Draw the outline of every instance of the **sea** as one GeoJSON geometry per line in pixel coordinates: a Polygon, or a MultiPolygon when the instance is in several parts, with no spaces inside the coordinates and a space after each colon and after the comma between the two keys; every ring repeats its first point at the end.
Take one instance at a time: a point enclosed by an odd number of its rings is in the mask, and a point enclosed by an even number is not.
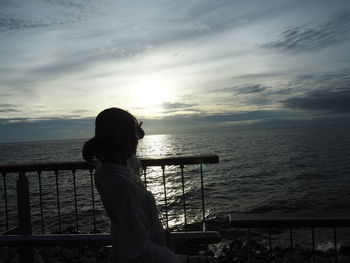
{"type": "MultiPolygon", "coordinates": [[[[189,134],[146,135],[140,142],[137,155],[141,158],[151,158],[208,154],[217,154],[220,160],[218,164],[208,164],[203,167],[205,206],[206,220],[217,220],[223,227],[228,225],[228,213],[245,214],[271,214],[350,213],[350,126],[345,126],[332,127],[272,128],[189,134]]],[[[69,161],[82,161],[81,150],[86,139],[76,140],[46,141],[0,144],[0,165],[6,164],[39,163],[69,161]]],[[[28,173],[30,188],[33,232],[51,233],[57,231],[58,220],[55,178],[54,173],[42,173],[41,178],[42,187],[43,218],[40,209],[38,173],[28,173]]],[[[175,228],[181,226],[184,220],[180,168],[171,166],[165,169],[168,190],[169,222],[170,226],[175,228]]],[[[188,219],[188,224],[195,224],[202,221],[200,181],[199,165],[185,166],[185,185],[188,219]]],[[[77,171],[76,178],[79,232],[92,232],[91,176],[87,173],[77,171]]],[[[77,223],[74,214],[73,181],[72,172],[61,172],[59,176],[60,210],[63,229],[70,229],[77,223]]],[[[162,172],[160,168],[149,168],[147,172],[148,188],[155,196],[164,218],[164,200],[162,180],[162,172]]],[[[8,205],[8,224],[11,228],[16,225],[16,184],[17,174],[7,174],[6,179],[6,197],[8,205]]],[[[98,230],[102,232],[108,231],[109,222],[95,188],[96,210],[95,217],[98,230]]],[[[0,189],[0,232],[6,230],[4,176],[1,176],[0,189]]],[[[339,242],[349,242],[349,231],[343,230],[338,236],[339,242]]],[[[319,245],[331,245],[333,238],[322,240],[319,245]]]]}

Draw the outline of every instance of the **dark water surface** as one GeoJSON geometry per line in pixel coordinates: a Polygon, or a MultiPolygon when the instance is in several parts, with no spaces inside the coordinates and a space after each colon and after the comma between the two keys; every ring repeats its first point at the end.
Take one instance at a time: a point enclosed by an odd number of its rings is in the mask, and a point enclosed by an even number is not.
{"type": "MultiPolygon", "coordinates": [[[[189,155],[211,153],[219,155],[220,163],[206,166],[204,170],[206,215],[210,218],[227,216],[229,212],[240,213],[303,213],[307,212],[334,213],[350,212],[350,127],[319,127],[317,128],[305,128],[234,131],[227,133],[213,133],[146,136],[139,145],[139,157],[159,157],[189,155]]],[[[23,143],[0,144],[0,164],[81,160],[81,150],[84,140],[35,142],[23,143]]],[[[90,174],[78,171],[77,175],[77,185],[79,220],[83,231],[90,231],[92,218],[90,174]]],[[[177,225],[183,223],[181,192],[181,180],[178,167],[169,167],[166,171],[169,190],[170,216],[170,225],[177,225]]],[[[42,178],[45,230],[49,232],[57,228],[57,215],[54,173],[43,173],[42,178]]],[[[201,215],[200,206],[199,166],[189,166],[185,168],[186,192],[191,222],[198,221],[201,215]]],[[[74,225],[74,204],[72,196],[72,173],[63,171],[60,175],[60,201],[63,224],[74,225]]],[[[38,177],[36,173],[27,175],[30,181],[32,210],[35,227],[40,224],[38,177]]],[[[149,169],[148,173],[149,187],[156,197],[161,208],[163,192],[160,169],[149,169]]],[[[7,192],[11,225],[15,224],[15,181],[17,174],[7,175],[7,192]]],[[[97,206],[97,219],[101,230],[108,230],[108,221],[100,202],[97,206]]],[[[1,179],[0,188],[0,231],[4,230],[4,185],[1,179]]]]}

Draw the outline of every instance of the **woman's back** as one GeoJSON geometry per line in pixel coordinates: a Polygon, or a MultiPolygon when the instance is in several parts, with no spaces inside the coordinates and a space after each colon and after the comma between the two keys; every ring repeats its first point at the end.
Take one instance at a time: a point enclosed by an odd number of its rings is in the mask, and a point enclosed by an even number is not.
{"type": "Polygon", "coordinates": [[[141,185],[134,181],[133,170],[124,166],[108,163],[99,163],[95,172],[95,184],[101,196],[102,201],[108,215],[111,219],[112,238],[114,258],[119,260],[118,262],[132,262],[137,259],[137,262],[177,262],[175,256],[171,251],[167,249],[162,226],[158,218],[158,212],[153,195],[149,192],[141,185]]]}

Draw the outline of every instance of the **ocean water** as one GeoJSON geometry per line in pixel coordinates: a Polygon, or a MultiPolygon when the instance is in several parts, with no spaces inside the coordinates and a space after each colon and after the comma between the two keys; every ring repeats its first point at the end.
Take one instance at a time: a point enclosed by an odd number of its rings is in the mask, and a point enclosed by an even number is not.
{"type": "MultiPolygon", "coordinates": [[[[157,135],[146,136],[140,143],[138,153],[139,157],[161,157],[191,155],[208,153],[217,154],[220,159],[220,164],[209,164],[204,167],[204,185],[206,214],[207,218],[226,218],[230,213],[350,213],[350,127],[318,127],[314,128],[269,129],[263,130],[244,130],[216,133],[157,135]]],[[[85,140],[70,140],[68,141],[55,141],[0,144],[0,164],[82,160],[81,149],[85,140]]],[[[174,226],[183,224],[181,177],[179,167],[168,167],[166,171],[167,181],[170,225],[174,226]]],[[[78,210],[80,230],[84,232],[91,231],[92,220],[91,189],[89,173],[78,172],[76,176],[77,184],[78,210]]],[[[186,197],[190,223],[200,221],[201,217],[200,180],[199,167],[195,165],[185,167],[186,197]]],[[[57,215],[55,177],[53,173],[42,173],[42,180],[45,232],[57,230],[57,215]]],[[[60,201],[63,228],[74,224],[74,204],[72,196],[72,173],[62,171],[59,175],[60,201]]],[[[40,230],[40,216],[38,174],[28,174],[30,185],[32,212],[34,229],[40,230]]],[[[148,169],[148,188],[154,193],[163,214],[164,206],[161,170],[157,168],[148,169]]],[[[15,225],[15,180],[18,176],[10,173],[6,178],[10,220],[10,226],[15,225]]],[[[108,221],[95,189],[97,204],[97,227],[102,231],[108,230],[108,221]]],[[[4,184],[2,179],[0,185],[0,231],[5,229],[4,184]]]]}

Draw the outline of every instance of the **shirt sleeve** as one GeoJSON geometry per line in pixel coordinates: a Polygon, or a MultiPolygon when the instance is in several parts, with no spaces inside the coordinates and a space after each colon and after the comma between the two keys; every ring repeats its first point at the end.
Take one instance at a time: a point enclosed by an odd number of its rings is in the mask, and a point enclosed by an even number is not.
{"type": "Polygon", "coordinates": [[[140,207],[134,201],[129,199],[125,204],[120,207],[122,210],[115,216],[118,220],[117,224],[118,230],[119,247],[118,256],[120,262],[141,262],[164,263],[179,263],[176,255],[165,246],[161,246],[153,242],[152,240],[147,217],[140,207]]]}

